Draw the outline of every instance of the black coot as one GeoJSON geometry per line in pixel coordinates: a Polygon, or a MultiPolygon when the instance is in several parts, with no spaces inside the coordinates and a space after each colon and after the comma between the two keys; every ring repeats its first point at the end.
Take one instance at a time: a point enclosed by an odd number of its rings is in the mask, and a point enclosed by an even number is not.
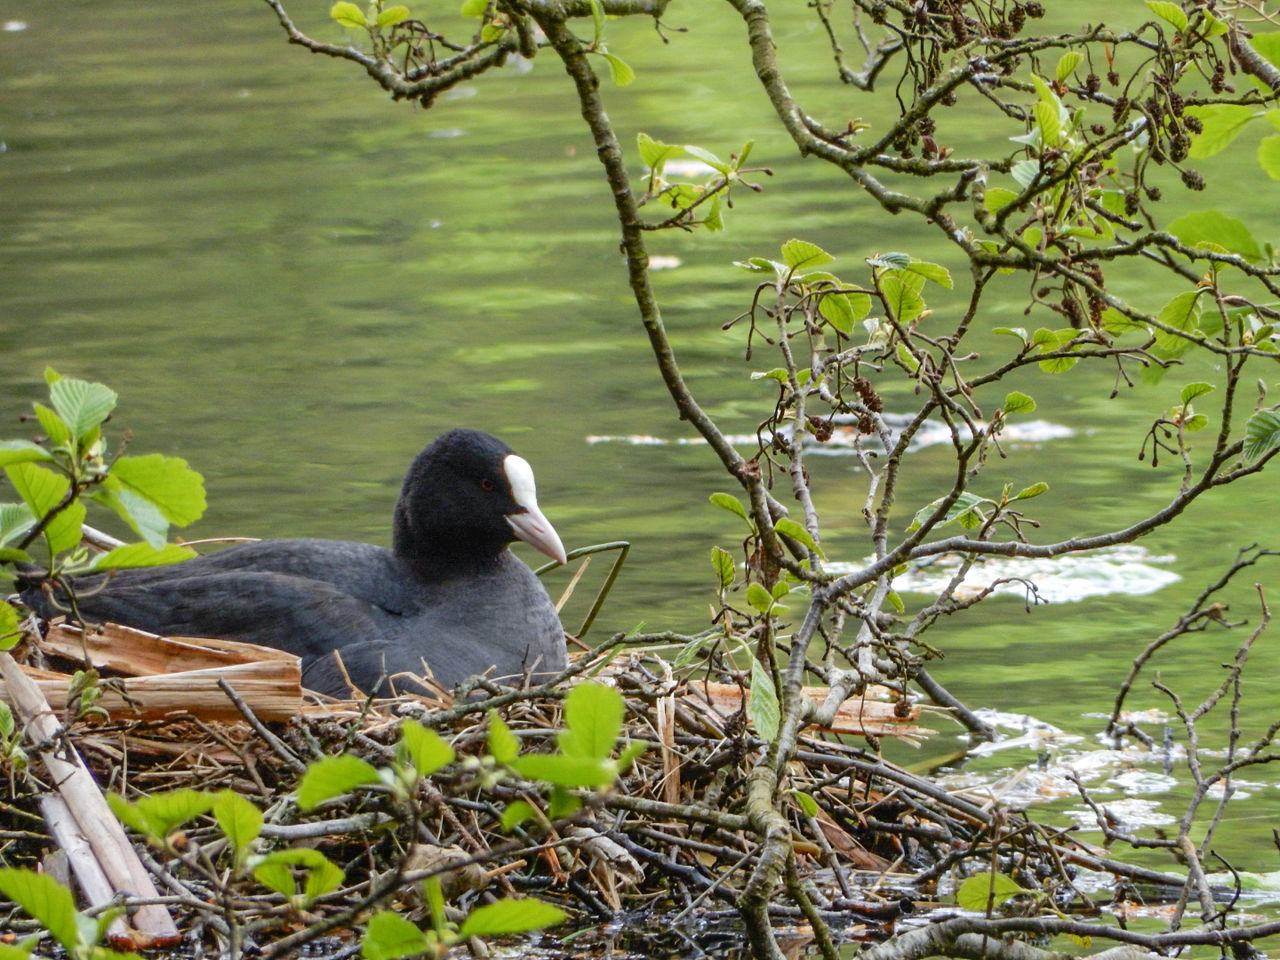
{"type": "MultiPolygon", "coordinates": [[[[339,653],[349,679],[362,693],[390,693],[379,678],[405,672],[424,674],[424,660],[437,681],[447,687],[493,667],[492,677],[559,672],[566,666],[564,634],[554,607],[536,575],[506,548],[516,538],[565,563],[562,541],[537,506],[533,474],[529,464],[498,439],[476,430],[454,430],[435,440],[411,464],[394,511],[393,548],[318,539],[270,540],[247,544],[171,566],[118,572],[107,578],[83,578],[76,583],[79,610],[86,620],[116,622],[161,634],[231,638],[283,649],[302,657],[304,686],[342,698],[352,693],[333,654],[339,653]]],[[[60,613],[37,583],[25,582],[22,598],[44,616],[60,613]]],[[[395,687],[403,692],[421,688],[402,680],[395,687]]]]}

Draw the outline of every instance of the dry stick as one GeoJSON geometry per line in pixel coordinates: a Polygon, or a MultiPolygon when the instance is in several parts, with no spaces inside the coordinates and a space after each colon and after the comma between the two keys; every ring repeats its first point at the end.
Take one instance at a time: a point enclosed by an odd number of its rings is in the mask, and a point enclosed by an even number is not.
{"type": "MultiPolygon", "coordinates": [[[[55,842],[65,853],[81,890],[91,906],[97,907],[109,904],[115,899],[115,892],[87,839],[81,831],[65,801],[58,794],[47,794],[39,798],[39,806],[55,842]]],[[[128,943],[132,941],[124,917],[116,917],[107,928],[107,939],[113,943],[128,943]]]]}
{"type": "Polygon", "coordinates": [[[219,687],[260,737],[271,746],[278,756],[294,770],[301,773],[306,771],[307,767],[285,744],[262,723],[250,708],[225,679],[219,678],[218,683],[219,687]]]}
{"type": "MultiPolygon", "coordinates": [[[[8,653],[0,653],[0,672],[13,705],[23,721],[25,732],[35,746],[48,772],[112,888],[145,898],[156,897],[157,891],[120,824],[106,802],[96,782],[77,752],[66,741],[64,730],[41,693],[8,653]]],[[[154,945],[177,943],[182,937],[166,908],[155,906],[139,907],[131,919],[133,926],[154,945]]]]}

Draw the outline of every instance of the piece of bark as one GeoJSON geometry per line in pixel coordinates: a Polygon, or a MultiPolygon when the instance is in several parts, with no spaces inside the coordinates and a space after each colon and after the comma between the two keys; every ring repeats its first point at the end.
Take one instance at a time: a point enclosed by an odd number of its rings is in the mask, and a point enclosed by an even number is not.
{"type": "MultiPolygon", "coordinates": [[[[870,687],[864,695],[852,697],[843,703],[831,725],[822,729],[838,733],[895,737],[912,743],[928,737],[934,731],[910,722],[919,718],[921,708],[914,703],[900,716],[901,707],[891,699],[886,688],[870,687]]],[[[688,688],[695,701],[709,705],[722,718],[738,711],[742,706],[742,691],[736,684],[690,682],[688,688]]],[[[817,705],[821,705],[828,692],[827,687],[804,687],[801,692],[817,705]]]]}
{"type": "MultiPolygon", "coordinates": [[[[4,680],[8,696],[22,722],[23,730],[78,827],[79,835],[91,849],[113,893],[123,891],[144,899],[158,896],[155,887],[92,775],[66,737],[59,721],[33,681],[28,678],[8,653],[0,653],[0,674],[4,680]]],[[[130,938],[131,948],[177,944],[181,936],[171,916],[163,906],[145,905],[138,908],[131,917],[131,925],[139,936],[130,938]]]]}
{"type": "MultiPolygon", "coordinates": [[[[241,714],[218,686],[219,677],[226,679],[258,717],[264,720],[285,722],[300,713],[301,691],[297,669],[276,663],[254,663],[144,677],[104,679],[100,683],[103,695],[94,703],[114,718],[159,719],[178,714],[189,714],[205,720],[241,720],[241,714]]],[[[39,670],[20,668],[42,692],[54,710],[62,711],[67,704],[69,676],[39,670]]],[[[14,703],[6,681],[0,684],[0,698],[14,703]]]]}
{"type": "Polygon", "coordinates": [[[108,669],[131,676],[147,676],[265,662],[277,663],[287,671],[298,664],[298,657],[280,650],[231,640],[163,636],[112,623],[91,627],[87,633],[58,619],[51,623],[48,633],[39,643],[41,649],[75,660],[88,659],[97,669],[108,669]]]}

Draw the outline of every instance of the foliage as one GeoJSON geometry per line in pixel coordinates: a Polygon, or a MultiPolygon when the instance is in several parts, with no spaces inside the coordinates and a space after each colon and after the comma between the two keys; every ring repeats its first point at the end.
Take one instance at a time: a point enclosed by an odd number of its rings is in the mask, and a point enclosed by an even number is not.
{"type": "MultiPolygon", "coordinates": [[[[110,454],[102,429],[116,405],[118,395],[102,384],[66,377],[49,368],[45,372],[50,404],[34,403],[35,417],[44,435],[43,441],[19,440],[0,441],[0,463],[20,501],[0,504],[0,574],[23,564],[56,582],[75,575],[171,563],[195,556],[190,548],[166,543],[170,525],[184,526],[198,520],[205,508],[204,479],[181,458],[151,455],[110,454]],[[142,539],[96,554],[81,542],[81,527],[87,516],[86,501],[102,505],[120,518],[142,539]]],[[[16,610],[0,600],[0,649],[10,648],[18,639],[16,610]]]]}

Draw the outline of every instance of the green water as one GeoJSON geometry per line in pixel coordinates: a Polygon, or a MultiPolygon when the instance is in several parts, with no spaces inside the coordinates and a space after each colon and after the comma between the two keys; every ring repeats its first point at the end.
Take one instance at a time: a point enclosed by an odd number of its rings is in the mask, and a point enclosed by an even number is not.
{"type": "MultiPolygon", "coordinates": [[[[607,188],[561,70],[550,55],[481,79],[427,111],[390,102],[355,68],[290,49],[266,5],[226,0],[182,5],[149,2],[7,6],[0,18],[25,24],[0,34],[0,402],[7,437],[23,430],[13,419],[43,393],[43,366],[108,383],[123,396],[113,431],[133,430],[135,450],[182,455],[206,476],[211,508],[189,535],[324,536],[386,543],[396,486],[409,459],[435,434],[460,424],[500,433],[535,465],[542,503],[569,547],[618,538],[634,542],[631,561],[598,630],[701,628],[713,581],[706,551],[740,538],[732,517],[706,505],[710,492],[733,487],[703,447],[587,443],[594,434],[688,438],[653,367],[627,290],[607,188]]],[[[682,261],[655,277],[667,323],[693,389],[730,432],[750,433],[768,411],[769,388],[748,382],[740,333],[719,330],[749,302],[752,281],[730,262],[771,252],[793,235],[823,244],[851,276],[871,252],[898,249],[959,266],[936,232],[905,218],[885,219],[833,169],[795,155],[740,54],[741,25],[727,5],[673,3],[668,20],[692,29],[666,45],[643,23],[610,23],[611,48],[640,72],[631,88],[606,88],[610,114],[628,146],[638,131],[727,153],[754,138],[754,160],[775,170],[762,196],[739,194],[725,234],[653,236],[652,252],[682,261]]],[[[1181,583],[1147,596],[1112,596],[1026,611],[1017,599],[998,599],[940,626],[928,638],[948,654],[933,673],[967,702],[1027,713],[1090,734],[1132,657],[1248,541],[1280,548],[1273,480],[1256,478],[1197,504],[1184,521],[1143,541],[1149,552],[1175,556],[1181,583]]],[[[1037,397],[1039,415],[1076,433],[991,466],[988,488],[1050,480],[1054,491],[1034,504],[1046,539],[1102,531],[1128,522],[1172,496],[1177,473],[1136,461],[1145,430],[1176,390],[1141,386],[1109,402],[1110,374],[1101,369],[1057,380],[1014,383],[1037,397]]],[[[813,24],[777,29],[795,91],[834,125],[878,110],[830,82],[830,59],[813,24]]],[[[852,561],[869,552],[858,513],[865,490],[850,459],[811,458],[819,505],[828,511],[827,552],[852,561]]],[[[1247,219],[1263,236],[1279,205],[1247,149],[1203,165],[1210,187],[1196,202],[1247,219]]],[[[1208,631],[1162,659],[1162,676],[1192,702],[1216,683],[1239,638],[1208,631]]],[[[1256,648],[1247,687],[1250,729],[1263,727],[1280,710],[1275,643],[1265,638],[1256,648]]],[[[1279,804],[1270,784],[1243,805],[1221,847],[1245,857],[1267,838],[1279,804]]],[[[936,448],[920,452],[899,499],[902,522],[950,481],[948,457],[936,448]]],[[[993,291],[983,322],[1053,326],[1050,318],[1021,318],[1025,289],[1012,281],[993,291]]],[[[1256,618],[1250,584],[1276,582],[1275,567],[1258,567],[1229,596],[1238,613],[1256,618]]],[[[322,3],[295,4],[301,26],[338,40],[322,3]]],[[[1146,12],[1136,3],[1071,3],[1083,15],[1146,12]]],[[[938,756],[957,746],[949,733],[924,749],[938,756]]],[[[942,311],[961,303],[960,291],[933,304],[942,311]]],[[[1133,705],[1163,703],[1144,687],[1133,705]]],[[[983,350],[1010,349],[987,337],[983,350]]]]}

